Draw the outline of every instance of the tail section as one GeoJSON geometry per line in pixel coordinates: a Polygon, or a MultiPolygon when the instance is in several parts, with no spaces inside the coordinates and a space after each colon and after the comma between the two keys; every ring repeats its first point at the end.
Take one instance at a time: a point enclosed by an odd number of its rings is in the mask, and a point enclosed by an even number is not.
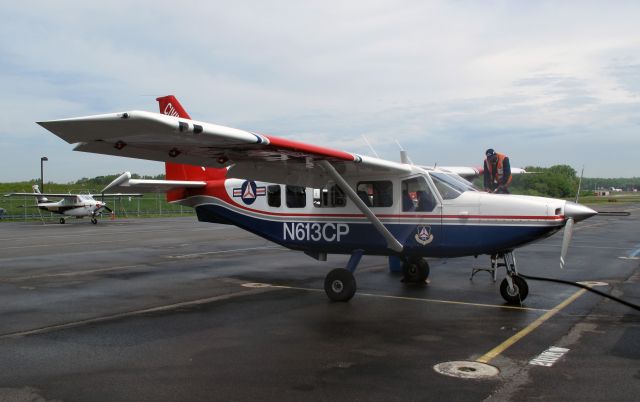
{"type": "MultiPolygon", "coordinates": [[[[166,180],[205,180],[205,169],[199,166],[179,164],[167,162],[165,164],[166,180]]],[[[187,112],[173,95],[167,95],[169,96],[160,97],[156,99],[159,103],[160,113],[176,117],[191,119],[187,112]]]]}
{"type": "MultiPolygon", "coordinates": [[[[44,196],[36,196],[38,204],[39,203],[44,203],[50,201],[44,196]]],[[[37,194],[41,194],[41,192],[38,185],[33,185],[32,187],[33,193],[37,194]]]]}
{"type": "MultiPolygon", "coordinates": [[[[208,181],[224,179],[226,176],[227,168],[211,168],[207,167],[166,162],[165,166],[166,180],[208,181]]],[[[180,103],[172,94],[155,99],[159,102],[160,113],[176,117],[192,119],[180,103]]],[[[172,201],[186,197],[186,189],[176,189],[168,192],[167,197],[168,201],[172,201]]]]}
{"type": "MultiPolygon", "coordinates": [[[[166,161],[165,166],[167,180],[201,180],[205,181],[223,178],[226,176],[226,168],[207,168],[199,166],[171,163],[166,161]]],[[[159,102],[160,113],[182,118],[192,119],[173,94],[155,99],[159,102]]]]}
{"type": "Polygon", "coordinates": [[[160,112],[162,114],[178,117],[184,118],[191,119],[191,118],[182,106],[178,101],[173,95],[169,95],[155,99],[159,102],[160,112]]]}

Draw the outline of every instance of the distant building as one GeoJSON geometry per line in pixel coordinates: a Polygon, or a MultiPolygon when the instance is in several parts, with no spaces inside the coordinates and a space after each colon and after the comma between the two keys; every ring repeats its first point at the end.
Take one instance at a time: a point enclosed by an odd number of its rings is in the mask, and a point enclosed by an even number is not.
{"type": "Polygon", "coordinates": [[[593,194],[596,196],[602,197],[609,196],[611,191],[605,190],[599,189],[601,190],[595,190],[593,194]]]}

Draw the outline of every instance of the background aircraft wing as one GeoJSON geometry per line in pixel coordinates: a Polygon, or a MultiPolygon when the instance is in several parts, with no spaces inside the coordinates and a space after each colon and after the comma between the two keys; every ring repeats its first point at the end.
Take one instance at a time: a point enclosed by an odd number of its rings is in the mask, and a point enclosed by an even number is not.
{"type": "MultiPolygon", "coordinates": [[[[42,197],[40,196],[47,197],[69,198],[72,198],[74,199],[79,195],[77,194],[52,193],[35,193],[31,192],[25,193],[17,192],[15,193],[11,193],[5,194],[5,197],[10,196],[33,196],[42,197]]],[[[89,195],[87,194],[82,194],[85,195],[89,195]]]]}
{"type": "Polygon", "coordinates": [[[321,185],[329,180],[324,171],[315,161],[328,159],[343,176],[376,173],[410,173],[412,168],[408,165],[350,153],[325,147],[188,119],[141,111],[132,111],[43,122],[39,124],[69,143],[79,143],[74,149],[78,151],[216,168],[229,167],[228,177],[310,186],[321,185]]]}

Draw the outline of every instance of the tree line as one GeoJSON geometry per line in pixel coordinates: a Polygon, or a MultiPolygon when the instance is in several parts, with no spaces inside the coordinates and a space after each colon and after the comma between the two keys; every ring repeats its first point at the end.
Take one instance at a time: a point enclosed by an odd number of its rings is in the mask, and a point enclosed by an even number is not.
{"type": "MultiPolygon", "coordinates": [[[[555,165],[548,168],[530,166],[524,167],[528,174],[518,175],[514,175],[510,191],[515,194],[542,196],[557,198],[568,198],[575,197],[579,187],[580,178],[576,170],[567,165],[555,165]]],[[[599,188],[609,189],[611,187],[619,188],[630,191],[635,188],[640,190],[640,177],[626,178],[612,178],[608,179],[600,178],[589,178],[583,177],[580,185],[581,191],[581,196],[590,194],[594,189],[599,188]]]]}
{"type": "MultiPolygon", "coordinates": [[[[567,165],[555,165],[547,168],[534,166],[524,167],[529,174],[514,175],[510,190],[514,194],[544,196],[556,198],[568,198],[575,197],[579,181],[579,176],[574,168],[567,165]]],[[[47,192],[62,192],[73,191],[80,192],[84,189],[91,191],[99,191],[120,175],[114,174],[82,179],[67,184],[45,183],[47,192]]],[[[625,190],[640,189],[640,176],[631,178],[582,178],[581,195],[589,194],[596,188],[608,189],[613,187],[625,190]]],[[[40,183],[38,178],[25,182],[0,184],[0,192],[23,191],[31,191],[31,185],[40,183]]],[[[145,175],[140,175],[133,173],[131,178],[140,179],[165,180],[165,173],[153,176],[145,175]]],[[[482,176],[476,180],[476,185],[482,189],[482,176]]]]}

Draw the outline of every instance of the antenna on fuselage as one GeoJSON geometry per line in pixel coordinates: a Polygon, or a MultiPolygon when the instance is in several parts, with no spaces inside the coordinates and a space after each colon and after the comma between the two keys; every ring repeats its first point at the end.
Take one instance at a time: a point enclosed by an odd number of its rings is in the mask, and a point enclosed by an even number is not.
{"type": "Polygon", "coordinates": [[[368,140],[364,134],[361,134],[362,137],[372,152],[375,156],[377,158],[379,158],[379,156],[368,140]]]}
{"type": "Polygon", "coordinates": [[[406,164],[413,165],[413,163],[411,159],[410,159],[406,150],[404,150],[400,143],[396,140],[394,140],[398,146],[400,150],[400,155],[401,163],[406,164]]]}
{"type": "Polygon", "coordinates": [[[578,203],[580,191],[581,189],[581,184],[583,176],[584,170],[584,164],[582,167],[581,174],[579,180],[576,196],[575,203],[578,203]]]}

